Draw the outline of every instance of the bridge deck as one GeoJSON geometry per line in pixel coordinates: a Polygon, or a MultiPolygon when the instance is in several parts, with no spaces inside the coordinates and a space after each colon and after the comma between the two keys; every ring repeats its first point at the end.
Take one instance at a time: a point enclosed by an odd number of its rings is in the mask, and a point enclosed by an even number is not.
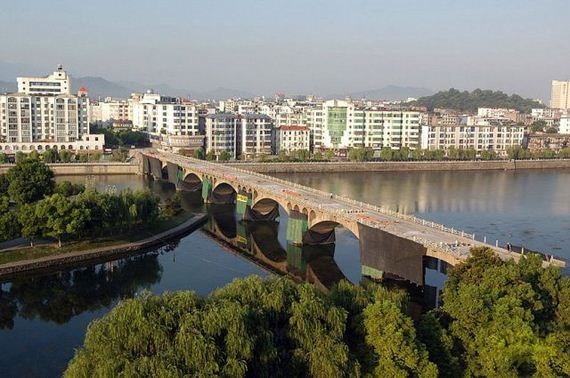
{"type": "MultiPolygon", "coordinates": [[[[228,166],[218,163],[204,161],[166,152],[153,153],[145,150],[144,154],[174,163],[182,167],[198,172],[206,173],[223,179],[237,181],[263,190],[304,204],[308,207],[335,214],[339,218],[364,224],[419,243],[431,250],[446,254],[450,254],[457,260],[465,260],[469,255],[469,249],[474,246],[487,246],[493,248],[501,258],[518,260],[521,255],[503,248],[486,244],[474,239],[474,236],[448,227],[413,216],[407,215],[311,188],[269,176],[228,166]]],[[[551,257],[544,263],[564,267],[566,262],[551,257]]]]}

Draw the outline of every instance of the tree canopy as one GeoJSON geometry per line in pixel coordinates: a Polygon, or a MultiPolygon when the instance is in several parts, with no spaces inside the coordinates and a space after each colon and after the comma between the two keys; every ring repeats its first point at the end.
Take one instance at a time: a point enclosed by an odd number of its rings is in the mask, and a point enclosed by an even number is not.
{"type": "Polygon", "coordinates": [[[297,284],[287,279],[273,277],[265,280],[255,276],[235,281],[204,297],[185,291],[157,296],[147,293],[120,303],[102,319],[94,321],[88,329],[83,348],[78,349],[65,374],[69,377],[82,376],[303,376],[326,377],[353,376],[425,377],[490,376],[510,377],[527,376],[556,377],[570,375],[570,281],[555,268],[543,268],[541,257],[529,255],[518,262],[501,260],[489,248],[472,249],[472,257],[451,270],[443,292],[443,305],[412,320],[409,314],[409,297],[405,291],[376,285],[355,286],[343,280],[325,294],[309,284],[297,284]]]}
{"type": "Polygon", "coordinates": [[[47,165],[40,161],[35,159],[25,159],[18,162],[15,166],[10,168],[7,173],[7,178],[9,182],[8,191],[9,196],[17,203],[30,203],[41,199],[46,195],[50,195],[53,191],[55,186],[54,175],[47,165]]]}
{"type": "Polygon", "coordinates": [[[386,373],[395,376],[437,377],[437,366],[429,361],[425,347],[416,338],[412,320],[404,313],[408,297],[402,292],[393,293],[374,287],[362,288],[343,282],[326,295],[309,284],[296,284],[286,278],[272,278],[263,280],[257,276],[241,280],[237,280],[204,298],[185,291],[157,296],[147,294],[122,302],[105,317],[91,324],[87,333],[84,346],[77,351],[65,374],[69,377],[101,375],[154,376],[176,376],[191,375],[214,376],[302,376],[331,377],[386,373]],[[392,362],[392,356],[401,349],[406,357],[392,362]]]}
{"type": "Polygon", "coordinates": [[[472,92],[466,91],[462,91],[452,88],[446,91],[442,91],[438,92],[433,95],[419,98],[415,103],[415,105],[427,107],[431,111],[435,108],[444,108],[470,112],[476,112],[479,107],[506,108],[513,109],[530,114],[531,108],[544,108],[544,105],[534,100],[529,99],[525,99],[516,94],[508,95],[501,91],[497,91],[476,89],[472,92]]]}

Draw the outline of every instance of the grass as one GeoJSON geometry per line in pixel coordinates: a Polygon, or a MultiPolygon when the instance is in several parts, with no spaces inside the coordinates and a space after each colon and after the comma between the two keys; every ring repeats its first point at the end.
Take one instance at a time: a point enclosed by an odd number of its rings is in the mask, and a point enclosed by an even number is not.
{"type": "Polygon", "coordinates": [[[0,252],[0,265],[20,261],[37,259],[43,257],[60,255],[72,252],[76,252],[124,244],[142,240],[173,228],[183,223],[194,215],[184,212],[175,216],[165,219],[160,219],[152,224],[142,229],[138,229],[122,234],[88,240],[77,241],[64,243],[60,249],[57,244],[51,245],[42,245],[31,247],[25,247],[4,252],[0,252]]]}

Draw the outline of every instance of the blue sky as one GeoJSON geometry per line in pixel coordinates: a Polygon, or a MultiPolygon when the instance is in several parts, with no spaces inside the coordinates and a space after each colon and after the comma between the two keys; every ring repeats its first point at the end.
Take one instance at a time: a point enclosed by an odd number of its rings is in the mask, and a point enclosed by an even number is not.
{"type": "Polygon", "coordinates": [[[533,97],[548,97],[550,79],[570,77],[570,21],[570,0],[433,1],[311,0],[213,0],[193,1],[171,0],[72,1],[64,0],[3,0],[0,15],[0,61],[20,63],[50,72],[57,63],[62,63],[76,76],[100,76],[113,80],[130,80],[148,84],[165,83],[178,87],[206,90],[221,86],[267,94],[276,92],[329,94],[380,88],[386,85],[416,86],[437,89],[453,87],[463,89],[484,88],[501,89],[533,97]]]}

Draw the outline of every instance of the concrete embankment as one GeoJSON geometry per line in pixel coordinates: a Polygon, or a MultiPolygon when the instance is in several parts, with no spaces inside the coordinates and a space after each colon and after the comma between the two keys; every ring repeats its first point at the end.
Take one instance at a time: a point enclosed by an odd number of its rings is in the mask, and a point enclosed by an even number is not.
{"type": "MultiPolygon", "coordinates": [[[[99,163],[60,163],[48,164],[56,176],[57,175],[115,175],[138,174],[140,169],[138,164],[132,163],[104,162],[99,163]]],[[[0,167],[0,174],[6,173],[10,168],[14,166],[13,164],[2,164],[0,167]]]]}
{"type": "Polygon", "coordinates": [[[300,173],[367,172],[413,171],[441,171],[486,170],[510,170],[533,169],[566,169],[570,168],[570,159],[557,159],[553,160],[519,160],[515,161],[511,160],[487,161],[430,161],[408,162],[313,162],[291,163],[250,163],[246,162],[242,163],[228,163],[227,165],[234,167],[261,173],[300,173]]]}
{"type": "Polygon", "coordinates": [[[47,256],[36,259],[19,261],[0,265],[0,279],[6,279],[17,274],[41,270],[51,270],[71,266],[77,266],[92,261],[106,261],[110,259],[131,254],[160,246],[169,241],[186,235],[195,230],[205,223],[207,219],[207,214],[198,214],[185,222],[171,229],[139,241],[106,247],[96,248],[82,251],[66,253],[59,255],[47,256]]]}

